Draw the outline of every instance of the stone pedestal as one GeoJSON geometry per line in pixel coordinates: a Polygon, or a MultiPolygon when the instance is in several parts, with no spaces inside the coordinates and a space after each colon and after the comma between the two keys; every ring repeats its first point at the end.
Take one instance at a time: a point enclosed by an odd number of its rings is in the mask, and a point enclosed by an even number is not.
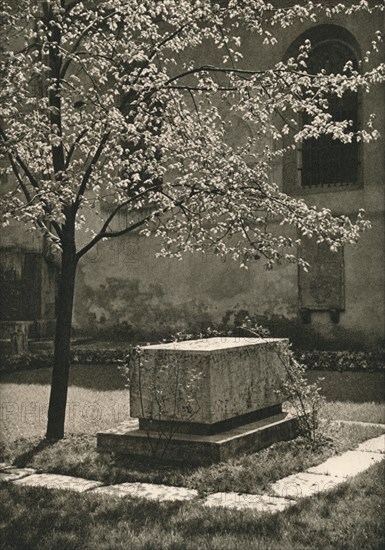
{"type": "Polygon", "coordinates": [[[228,337],[204,339],[142,347],[142,360],[134,365],[130,374],[130,415],[139,419],[139,429],[128,431],[120,429],[98,434],[98,448],[134,455],[145,456],[153,455],[171,460],[195,463],[208,463],[223,460],[241,452],[254,451],[267,446],[276,441],[293,438],[296,434],[296,418],[290,418],[282,412],[283,393],[282,384],[286,377],[284,349],[289,345],[286,339],[269,339],[228,337]]]}

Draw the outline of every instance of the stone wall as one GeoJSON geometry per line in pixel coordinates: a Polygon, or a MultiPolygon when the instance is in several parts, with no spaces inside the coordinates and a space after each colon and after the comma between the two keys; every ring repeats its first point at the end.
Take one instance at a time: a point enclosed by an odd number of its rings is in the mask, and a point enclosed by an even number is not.
{"type": "MultiPolygon", "coordinates": [[[[361,240],[357,246],[346,247],[344,251],[344,309],[339,312],[338,319],[332,319],[329,311],[314,311],[304,324],[299,297],[297,268],[292,266],[278,267],[268,272],[256,261],[246,272],[230,259],[220,259],[210,254],[185,255],[182,261],[155,259],[156,242],[134,234],[121,239],[100,244],[79,266],[74,322],[76,331],[115,337],[134,337],[151,339],[180,330],[198,330],[213,324],[231,328],[248,314],[270,327],[273,336],[289,337],[302,347],[357,348],[374,346],[384,341],[385,328],[384,235],[384,138],[376,143],[362,146],[360,184],[352,188],[318,189],[303,190],[297,185],[290,191],[303,196],[308,202],[318,206],[331,208],[334,213],[353,215],[360,208],[365,208],[373,227],[361,240]]],[[[275,47],[259,45],[253,37],[244,36],[244,67],[266,68],[285,56],[291,43],[311,26],[299,25],[289,29],[275,47]]],[[[363,52],[368,49],[372,33],[383,24],[375,16],[365,17],[360,15],[347,22],[337,18],[331,22],[347,29],[363,52]]],[[[383,88],[362,97],[361,116],[365,121],[371,111],[376,111],[377,128],[384,128],[383,88]]],[[[252,128],[234,119],[234,141],[252,133],[252,128]]],[[[278,165],[273,168],[273,178],[285,187],[287,182],[282,182],[282,167],[278,165]]],[[[331,20],[325,19],[322,23],[330,24],[331,20]]]]}
{"type": "MultiPolygon", "coordinates": [[[[315,310],[306,320],[301,310],[297,268],[293,266],[279,266],[267,272],[259,262],[252,263],[247,271],[228,258],[219,259],[210,253],[184,256],[183,261],[156,259],[157,242],[143,237],[136,233],[119,239],[101,243],[79,263],[73,324],[75,333],[126,339],[135,338],[152,340],[179,330],[199,331],[212,324],[231,329],[247,315],[270,327],[273,336],[288,337],[301,347],[332,348],[361,348],[375,346],[385,340],[385,277],[384,174],[385,142],[382,137],[377,143],[362,146],[360,184],[352,188],[304,190],[291,181],[290,192],[302,195],[309,203],[332,209],[334,213],[353,215],[360,208],[365,208],[373,227],[360,241],[356,247],[350,246],[344,250],[344,309],[339,312],[339,319],[332,319],[329,311],[315,310]]],[[[285,57],[292,43],[313,24],[304,23],[287,29],[274,47],[261,45],[255,37],[244,35],[244,67],[267,68],[285,57]]],[[[339,18],[316,22],[343,26],[350,32],[362,53],[369,49],[372,33],[383,25],[382,17],[358,15],[348,21],[339,18]]],[[[361,119],[366,120],[370,112],[375,111],[377,128],[385,129],[384,88],[379,87],[361,98],[361,119]]],[[[24,228],[9,228],[3,235],[2,247],[44,252],[38,243],[32,240],[24,228]]],[[[253,128],[234,117],[232,140],[239,142],[244,136],[253,134],[253,128]]],[[[278,164],[273,167],[272,178],[286,189],[288,184],[287,172],[278,164]]],[[[206,51],[202,51],[202,62],[207,63],[206,51]]],[[[89,226],[96,227],[96,219],[89,226]]]]}

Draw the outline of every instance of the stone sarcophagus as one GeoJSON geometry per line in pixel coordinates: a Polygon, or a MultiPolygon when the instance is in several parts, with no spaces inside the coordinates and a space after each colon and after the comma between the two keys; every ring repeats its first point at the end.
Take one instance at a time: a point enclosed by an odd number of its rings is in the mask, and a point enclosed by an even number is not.
{"type": "Polygon", "coordinates": [[[218,337],[141,347],[140,358],[133,362],[130,371],[130,407],[131,417],[139,418],[139,429],[127,431],[123,428],[98,435],[98,448],[142,456],[154,455],[154,449],[165,459],[201,463],[208,463],[222,460],[241,452],[257,450],[279,440],[290,439],[296,435],[296,420],[281,411],[285,396],[281,387],[287,376],[285,351],[289,342],[284,339],[265,339],[255,338],[218,337]]]}
{"type": "Polygon", "coordinates": [[[179,423],[179,431],[205,433],[215,433],[230,426],[243,424],[254,419],[270,416],[275,412],[280,412],[283,399],[282,382],[286,377],[284,351],[287,341],[281,339],[211,338],[156,345],[152,345],[142,348],[143,355],[141,365],[137,360],[132,369],[130,375],[130,406],[131,416],[139,418],[139,426],[148,428],[162,422],[179,423]]]}

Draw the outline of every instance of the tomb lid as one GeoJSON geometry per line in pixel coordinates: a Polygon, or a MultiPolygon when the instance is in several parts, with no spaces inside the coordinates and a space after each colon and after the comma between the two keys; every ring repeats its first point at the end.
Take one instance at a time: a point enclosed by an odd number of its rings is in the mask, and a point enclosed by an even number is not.
{"type": "Polygon", "coordinates": [[[259,338],[237,337],[227,336],[229,337],[217,337],[183,341],[160,344],[141,346],[141,349],[146,350],[163,350],[182,351],[207,352],[248,346],[252,346],[264,344],[270,344],[278,342],[286,342],[289,340],[282,338],[259,338]]]}

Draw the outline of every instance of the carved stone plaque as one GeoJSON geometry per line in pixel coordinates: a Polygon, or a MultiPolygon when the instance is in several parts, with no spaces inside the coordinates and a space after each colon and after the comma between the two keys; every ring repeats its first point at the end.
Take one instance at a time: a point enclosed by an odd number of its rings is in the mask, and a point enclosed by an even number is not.
{"type": "Polygon", "coordinates": [[[315,310],[344,310],[344,266],[343,249],[340,249],[336,252],[332,252],[326,243],[317,244],[315,240],[304,238],[299,252],[300,256],[310,264],[310,268],[308,272],[299,267],[298,276],[299,298],[301,309],[315,310]]]}

